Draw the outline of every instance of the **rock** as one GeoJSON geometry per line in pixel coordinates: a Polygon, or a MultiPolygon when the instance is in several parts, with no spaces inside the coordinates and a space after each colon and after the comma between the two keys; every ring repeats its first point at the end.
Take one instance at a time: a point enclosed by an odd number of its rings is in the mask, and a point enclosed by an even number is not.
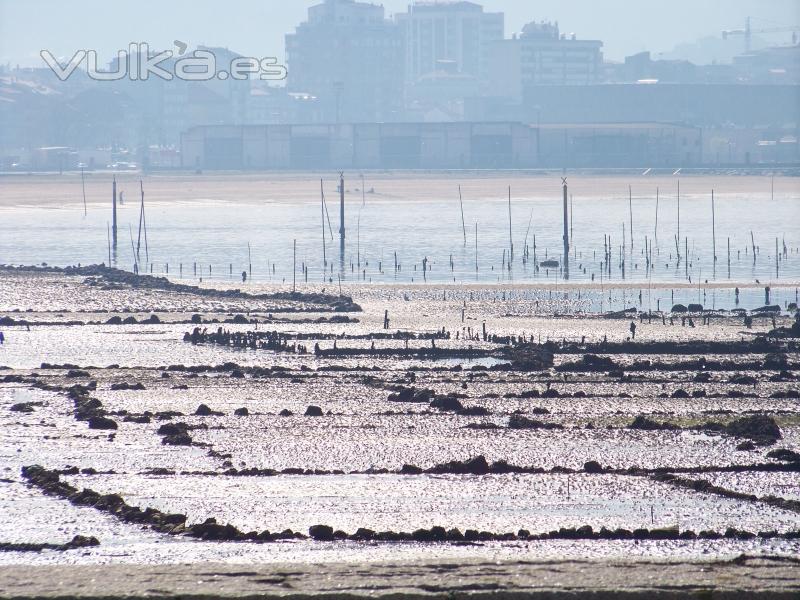
{"type": "Polygon", "coordinates": [[[140,382],[136,382],[132,384],[127,382],[113,383],[110,388],[113,391],[128,390],[141,391],[146,389],[144,385],[140,382]]]}
{"type": "Polygon", "coordinates": [[[20,402],[22,403],[17,403],[11,406],[9,410],[12,412],[29,413],[34,413],[34,404],[31,402],[20,402]]]}
{"type": "Polygon", "coordinates": [[[202,324],[202,318],[200,314],[193,314],[190,320],[192,324],[202,324]]]}
{"type": "Polygon", "coordinates": [[[182,423],[168,423],[161,425],[157,431],[157,434],[167,436],[172,436],[188,432],[188,424],[180,422],[182,423]]]}
{"type": "Polygon", "coordinates": [[[609,357],[603,357],[591,354],[583,355],[582,364],[585,370],[598,371],[606,371],[618,368],[618,365],[609,357]]]}
{"type": "Polygon", "coordinates": [[[71,541],[64,545],[64,549],[72,549],[99,546],[100,542],[95,537],[89,536],[75,535],[71,541]]]}
{"type": "Polygon", "coordinates": [[[239,417],[249,416],[249,410],[245,407],[240,407],[242,408],[237,408],[234,412],[235,417],[236,416],[241,416],[239,417]]]}
{"type": "Polygon", "coordinates": [[[589,461],[584,464],[584,471],[587,473],[594,474],[603,473],[603,467],[596,461],[589,461]]]}
{"type": "Polygon", "coordinates": [[[69,378],[87,378],[91,376],[90,373],[84,370],[72,369],[67,372],[66,377],[69,378]]]}
{"type": "Polygon", "coordinates": [[[511,368],[515,370],[528,372],[533,371],[544,371],[554,366],[554,357],[552,352],[546,348],[537,344],[529,343],[509,346],[504,349],[505,356],[511,361],[511,368]]]}
{"type": "Polygon", "coordinates": [[[725,432],[729,435],[740,437],[744,437],[750,439],[759,445],[769,445],[774,444],[777,440],[782,439],[782,434],[777,424],[773,418],[766,415],[755,415],[751,416],[746,416],[733,421],[725,427],[725,432]]]}
{"type": "Polygon", "coordinates": [[[433,391],[426,389],[418,390],[412,387],[401,387],[397,392],[389,395],[388,399],[390,402],[413,403],[428,403],[433,399],[435,395],[433,391]]]}
{"type": "Polygon", "coordinates": [[[187,532],[187,534],[196,537],[207,540],[212,540],[231,541],[240,539],[244,539],[244,534],[230,524],[226,525],[220,525],[216,523],[215,519],[209,518],[202,524],[193,525],[187,532]]]}
{"type": "Polygon", "coordinates": [[[464,535],[457,527],[452,529],[448,530],[446,535],[447,541],[452,542],[460,542],[464,540],[464,535]]]}
{"type": "Polygon", "coordinates": [[[491,422],[486,422],[484,423],[471,423],[465,426],[466,429],[477,430],[493,430],[502,429],[501,426],[491,422]]]}
{"type": "Polygon", "coordinates": [[[129,422],[139,424],[147,424],[152,421],[151,416],[147,414],[143,414],[141,415],[130,415],[126,416],[123,420],[125,422],[129,422]]]}
{"type": "Polygon", "coordinates": [[[111,325],[121,325],[122,323],[122,318],[118,316],[113,316],[106,321],[106,324],[111,325]]]}
{"type": "Polygon", "coordinates": [[[741,374],[739,375],[735,375],[730,378],[729,382],[733,384],[744,385],[755,385],[758,381],[756,378],[750,375],[745,375],[741,374]]]}
{"type": "Polygon", "coordinates": [[[518,414],[514,414],[509,418],[508,428],[517,430],[528,429],[541,429],[554,430],[563,429],[563,426],[559,424],[547,423],[541,421],[529,419],[528,417],[518,414]]]}
{"type": "Polygon", "coordinates": [[[430,406],[441,411],[452,412],[460,411],[464,408],[460,401],[455,397],[451,395],[445,396],[438,396],[431,401],[430,406]]]}
{"type": "Polygon", "coordinates": [[[309,536],[313,539],[317,541],[332,541],[334,538],[334,531],[331,527],[324,525],[316,525],[309,528],[309,536]]]}
{"type": "Polygon", "coordinates": [[[748,440],[741,443],[736,446],[736,450],[739,451],[750,451],[755,450],[756,446],[753,442],[748,440]]]}
{"type": "Polygon", "coordinates": [[[672,307],[671,312],[674,313],[686,313],[688,309],[685,305],[681,304],[676,304],[672,307]]]}
{"type": "Polygon", "coordinates": [[[117,423],[113,420],[107,417],[97,415],[89,418],[88,423],[90,429],[103,430],[114,430],[118,429],[117,423]]]}
{"type": "Polygon", "coordinates": [[[370,541],[374,539],[376,535],[376,532],[370,529],[364,528],[358,528],[355,534],[353,534],[350,538],[356,541],[370,541]]]}
{"type": "Polygon", "coordinates": [[[638,415],[628,427],[630,429],[648,431],[679,430],[679,426],[669,423],[658,423],[642,415],[638,415]]]}
{"type": "Polygon", "coordinates": [[[793,463],[800,463],[800,453],[787,449],[778,449],[770,451],[767,455],[767,457],[776,460],[793,463]]]}
{"type": "Polygon", "coordinates": [[[162,440],[162,444],[166,445],[181,446],[190,446],[192,443],[192,439],[188,433],[184,432],[179,434],[169,435],[165,436],[162,440]]]}
{"type": "Polygon", "coordinates": [[[689,398],[690,394],[686,391],[682,389],[676,389],[671,395],[672,398],[689,398]]]}
{"type": "Polygon", "coordinates": [[[758,308],[752,310],[753,313],[758,314],[779,314],[781,311],[781,307],[778,305],[771,305],[769,306],[765,306],[758,308]]]}
{"type": "Polygon", "coordinates": [[[284,417],[288,417],[293,416],[293,412],[287,409],[284,409],[279,412],[279,416],[284,417]]]}
{"type": "Polygon", "coordinates": [[[155,314],[151,314],[151,315],[147,320],[143,321],[143,323],[152,324],[160,324],[161,322],[160,318],[155,314]]]}
{"type": "Polygon", "coordinates": [[[237,314],[230,320],[229,321],[234,324],[247,324],[250,322],[249,321],[245,316],[241,314],[237,314]]]}
{"type": "Polygon", "coordinates": [[[438,474],[461,474],[484,475],[490,472],[490,468],[485,456],[481,455],[466,461],[453,461],[436,466],[428,471],[438,474]]]}
{"type": "Polygon", "coordinates": [[[772,353],[768,354],[764,362],[764,367],[765,369],[781,371],[787,369],[789,364],[787,355],[782,353],[772,353]]]}
{"type": "Polygon", "coordinates": [[[317,406],[311,405],[307,407],[304,416],[311,417],[320,417],[324,414],[321,408],[317,406]]]}
{"type": "Polygon", "coordinates": [[[490,411],[484,407],[480,406],[473,406],[471,407],[466,407],[458,411],[458,416],[488,416],[490,413],[490,411]]]}
{"type": "Polygon", "coordinates": [[[419,475],[425,472],[421,468],[415,465],[404,464],[400,470],[400,474],[405,475],[419,475]]]}
{"type": "Polygon", "coordinates": [[[688,312],[693,313],[702,313],[703,311],[703,304],[694,303],[693,304],[689,304],[687,308],[688,312]]]}
{"type": "Polygon", "coordinates": [[[205,404],[200,404],[195,412],[195,416],[223,416],[223,413],[214,411],[209,407],[205,404]]]}

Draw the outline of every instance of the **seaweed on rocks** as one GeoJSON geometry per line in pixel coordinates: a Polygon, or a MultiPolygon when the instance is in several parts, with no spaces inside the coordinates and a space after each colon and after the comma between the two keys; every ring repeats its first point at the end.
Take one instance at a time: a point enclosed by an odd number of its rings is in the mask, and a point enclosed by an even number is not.
{"type": "Polygon", "coordinates": [[[531,419],[521,414],[514,414],[509,418],[508,429],[525,430],[539,429],[552,430],[563,430],[564,426],[559,424],[540,421],[531,419]]]}
{"type": "Polygon", "coordinates": [[[669,423],[658,423],[642,415],[638,415],[632,423],[628,425],[628,429],[648,431],[669,431],[680,430],[681,428],[677,425],[669,423]]]}
{"type": "Polygon", "coordinates": [[[63,544],[41,543],[0,543],[0,552],[19,552],[23,553],[32,552],[41,552],[46,550],[62,552],[77,549],[81,549],[89,547],[99,546],[101,542],[92,536],[75,535],[70,541],[63,544]]]}
{"type": "Polygon", "coordinates": [[[732,436],[748,438],[758,445],[771,445],[775,443],[783,437],[781,431],[774,418],[766,415],[753,415],[742,417],[731,422],[725,428],[725,433],[732,436]]]}

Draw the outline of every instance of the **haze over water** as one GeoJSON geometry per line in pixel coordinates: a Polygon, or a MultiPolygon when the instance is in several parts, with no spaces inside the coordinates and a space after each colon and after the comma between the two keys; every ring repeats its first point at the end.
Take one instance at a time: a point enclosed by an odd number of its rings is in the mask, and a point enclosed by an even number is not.
{"type": "MultiPolygon", "coordinates": [[[[537,263],[547,260],[561,261],[563,217],[559,176],[515,179],[511,191],[511,234],[514,246],[513,267],[503,269],[504,253],[509,253],[508,181],[501,178],[463,180],[464,221],[462,225],[457,176],[415,180],[408,176],[367,176],[362,194],[360,177],[346,179],[346,240],[343,270],[340,262],[338,182],[328,174],[324,183],[328,214],[325,219],[327,278],[323,277],[322,216],[318,181],[312,176],[278,177],[264,184],[234,177],[210,183],[201,178],[146,179],[147,254],[143,235],[140,252],[141,271],[148,255],[152,272],[190,279],[236,279],[246,269],[254,282],[292,283],[293,240],[297,240],[297,283],[312,283],[361,281],[375,283],[563,283],[562,269],[533,269],[534,238],[537,263]],[[530,259],[522,263],[526,242],[530,259]],[[475,224],[478,230],[476,272],[475,224]],[[395,252],[401,269],[394,271],[395,252]],[[429,268],[423,277],[423,259],[429,268]]],[[[779,181],[773,194],[769,178],[763,178],[763,191],[754,191],[734,177],[721,177],[715,183],[716,267],[712,259],[712,192],[698,193],[698,183],[684,179],[680,205],[680,251],[683,256],[688,241],[689,265],[677,264],[675,242],[678,229],[677,178],[653,180],[632,176],[632,201],[624,178],[610,179],[570,176],[571,212],[570,281],[575,283],[600,282],[605,241],[610,238],[611,269],[602,275],[604,282],[675,285],[701,282],[763,285],[796,282],[800,277],[799,231],[800,197],[791,179],[779,181]],[[646,268],[645,243],[652,248],[653,269],[646,268]],[[776,272],[775,248],[776,238],[780,257],[776,272]],[[659,191],[657,230],[656,225],[656,187],[659,191]],[[753,262],[752,239],[759,250],[753,262]],[[625,269],[621,268],[623,234],[625,269]],[[631,208],[634,234],[631,249],[631,208]],[[728,238],[731,259],[728,273],[728,238]]],[[[57,184],[60,196],[47,198],[51,188],[9,179],[0,190],[0,262],[11,264],[86,264],[108,262],[108,224],[111,218],[109,182],[102,175],[87,183],[88,209],[84,217],[79,179],[69,178],[57,184]],[[20,189],[43,199],[39,202],[23,202],[20,189]]],[[[115,265],[132,271],[138,239],[139,183],[131,177],[119,182],[126,200],[119,208],[119,238],[115,265]]]]}

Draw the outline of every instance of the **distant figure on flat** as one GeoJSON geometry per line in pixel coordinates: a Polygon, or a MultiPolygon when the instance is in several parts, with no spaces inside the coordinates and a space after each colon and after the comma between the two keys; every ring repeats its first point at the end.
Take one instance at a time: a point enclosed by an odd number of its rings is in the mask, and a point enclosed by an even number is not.
{"type": "Polygon", "coordinates": [[[3,345],[5,340],[3,332],[0,331],[0,345],[3,345]]]}
{"type": "Polygon", "coordinates": [[[632,339],[635,339],[636,331],[637,326],[636,326],[635,322],[632,321],[629,328],[631,332],[632,336],[632,339]]]}
{"type": "Polygon", "coordinates": [[[243,271],[241,275],[242,277],[242,282],[246,282],[247,280],[247,272],[245,271],[243,271]]]}

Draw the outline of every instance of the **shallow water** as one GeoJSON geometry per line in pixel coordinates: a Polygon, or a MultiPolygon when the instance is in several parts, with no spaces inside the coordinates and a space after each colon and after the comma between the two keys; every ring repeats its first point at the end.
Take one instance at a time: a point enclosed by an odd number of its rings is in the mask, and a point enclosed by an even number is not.
{"type": "MultiPolygon", "coordinates": [[[[162,193],[158,177],[147,184],[158,189],[148,206],[147,258],[142,244],[140,263],[154,263],[154,271],[188,279],[238,279],[243,270],[258,282],[338,282],[339,274],[344,280],[392,283],[557,282],[565,278],[559,269],[533,270],[533,244],[536,237],[536,261],[561,260],[563,226],[559,178],[520,178],[512,192],[510,241],[507,190],[501,179],[474,180],[464,184],[465,233],[462,227],[457,178],[421,179],[389,175],[367,185],[376,189],[363,199],[356,181],[348,186],[345,252],[340,257],[338,245],[338,215],[335,189],[326,190],[332,220],[324,268],[318,183],[311,177],[277,179],[259,187],[235,177],[217,182],[187,176],[162,193]],[[513,241],[515,258],[510,271],[502,266],[513,241]],[[521,264],[526,243],[532,256],[527,265],[521,264]],[[293,240],[297,241],[296,270],[293,265],[293,240]],[[427,258],[428,271],[423,272],[422,261],[427,258]],[[395,270],[395,252],[401,269],[395,270]]],[[[751,181],[727,176],[695,184],[691,178],[683,182],[680,224],[678,228],[677,180],[636,179],[630,203],[627,183],[577,175],[571,178],[575,191],[571,221],[570,281],[600,283],[605,240],[610,239],[611,268],[603,280],[665,283],[714,281],[761,282],[797,281],[800,276],[800,188],[793,178],[782,179],[773,199],[768,177],[755,191],[751,181]],[[711,187],[716,188],[716,264],[713,258],[711,187]],[[661,240],[652,250],[654,268],[648,270],[644,254],[645,238],[661,240]],[[675,241],[679,229],[680,254],[690,253],[689,267],[677,264],[675,241]],[[656,227],[656,186],[662,186],[656,227]],[[776,269],[776,238],[781,257],[776,269]],[[758,249],[755,264],[752,255],[753,241],[758,249]],[[727,250],[729,238],[731,251],[730,275],[727,250]]],[[[107,262],[109,208],[99,200],[110,196],[110,183],[91,182],[89,213],[84,217],[79,184],[66,178],[65,185],[76,187],[74,197],[61,191],[59,201],[42,201],[42,207],[16,204],[30,196],[51,194],[50,181],[0,180],[0,261],[7,263],[48,263],[58,265],[107,262]]],[[[119,213],[119,243],[114,264],[132,270],[139,223],[138,193],[130,192],[119,213]]]]}
{"type": "MultiPolygon", "coordinates": [[[[445,558],[519,559],[528,558],[730,557],[743,553],[797,555],[800,542],[779,540],[667,542],[520,542],[460,547],[443,545],[288,542],[263,545],[203,542],[155,534],[89,508],[78,508],[25,486],[19,473],[23,465],[40,464],[50,469],[91,468],[116,474],[68,476],[73,485],[122,495],[131,504],[187,513],[192,523],[212,516],[244,529],[300,530],[321,522],[353,532],[359,527],[407,530],[435,525],[504,532],[525,528],[538,533],[569,526],[664,527],[793,531],[800,528],[799,514],[752,500],[732,500],[631,476],[545,473],[540,475],[441,476],[358,475],[229,477],[222,474],[231,467],[363,470],[382,467],[394,471],[409,463],[424,467],[478,456],[528,467],[581,469],[589,459],[610,467],[708,468],[773,462],[766,453],[777,447],[800,451],[799,400],[769,396],[798,389],[798,381],[769,381],[776,371],[752,372],[756,385],[731,384],[732,371],[712,371],[709,383],[694,382],[695,371],[634,371],[632,382],[600,373],[469,371],[476,362],[320,357],[184,343],[192,312],[223,319],[238,313],[296,319],[323,315],[279,311],[296,307],[134,290],[105,290],[59,275],[2,275],[0,312],[35,322],[106,321],[110,315],[146,317],[156,311],[165,323],[157,325],[40,325],[4,327],[6,342],[0,349],[1,375],[20,374],[62,386],[97,381],[95,396],[120,425],[115,432],[92,430],[74,418],[73,403],[66,395],[17,383],[0,383],[0,508],[8,518],[0,523],[0,541],[65,543],[75,534],[98,536],[101,546],[63,553],[0,554],[0,564],[99,564],[103,563],[393,561],[445,558]],[[761,412],[774,416],[784,437],[774,446],[739,451],[740,438],[689,431],[640,431],[626,428],[637,414],[687,426],[761,412]],[[487,408],[488,416],[470,417],[389,401],[389,386],[401,384],[461,395],[464,406],[487,408]],[[177,447],[162,444],[157,417],[143,425],[123,420],[125,413],[183,412],[173,420],[209,428],[190,431],[194,441],[205,446],[177,447]],[[229,371],[163,373],[166,365],[220,365],[231,362],[242,366],[285,367],[292,371],[232,377],[229,371]],[[506,425],[514,412],[565,427],[561,430],[510,430],[506,425]],[[76,364],[89,370],[89,376],[40,367],[42,362],[76,364]],[[562,395],[557,398],[505,397],[550,387],[562,395]],[[720,397],[671,398],[677,388],[720,397]],[[223,415],[202,417],[193,414],[202,402],[223,415]],[[111,390],[119,382],[142,383],[144,390],[111,390]],[[10,412],[11,405],[33,401],[32,413],[10,412]],[[494,422],[500,429],[474,431],[467,424],[494,422]],[[321,407],[323,417],[302,416],[309,404],[321,407]],[[408,370],[461,365],[462,371],[408,370]],[[153,476],[151,469],[168,469],[177,475],[153,476]],[[233,416],[239,407],[248,407],[248,417],[233,416]],[[750,396],[728,397],[733,390],[750,396]],[[344,373],[324,367],[348,367],[344,373]],[[294,415],[277,416],[285,408],[294,415]]],[[[364,308],[357,323],[323,324],[292,322],[260,325],[260,330],[357,336],[382,331],[384,311],[389,310],[392,329],[418,332],[479,330],[485,321],[489,333],[555,340],[623,341],[630,335],[629,320],[600,318],[577,311],[584,298],[550,298],[549,291],[520,287],[455,290],[446,286],[352,286],[354,297],[364,308]],[[571,316],[552,317],[566,308],[571,316]]],[[[658,322],[639,324],[637,340],[738,340],[773,327],[769,319],[759,320],[747,331],[739,319],[728,318],[692,328],[658,322]]],[[[757,496],[800,497],[795,473],[715,472],[684,475],[757,496]]],[[[614,355],[622,367],[640,360],[689,361],[698,355],[614,355]]],[[[491,343],[451,339],[436,341],[438,347],[494,347],[491,343]]],[[[708,359],[743,363],[764,358],[759,355],[708,355],[708,359]]],[[[339,347],[369,348],[370,340],[338,339],[339,347]]],[[[400,347],[398,340],[375,340],[378,348],[400,347]]],[[[580,355],[556,355],[556,364],[582,359],[580,355]]],[[[252,326],[225,324],[226,330],[243,331],[252,326]]],[[[786,313],[776,319],[781,326],[791,322],[786,313]]],[[[254,289],[276,289],[261,282],[254,289]]]]}

